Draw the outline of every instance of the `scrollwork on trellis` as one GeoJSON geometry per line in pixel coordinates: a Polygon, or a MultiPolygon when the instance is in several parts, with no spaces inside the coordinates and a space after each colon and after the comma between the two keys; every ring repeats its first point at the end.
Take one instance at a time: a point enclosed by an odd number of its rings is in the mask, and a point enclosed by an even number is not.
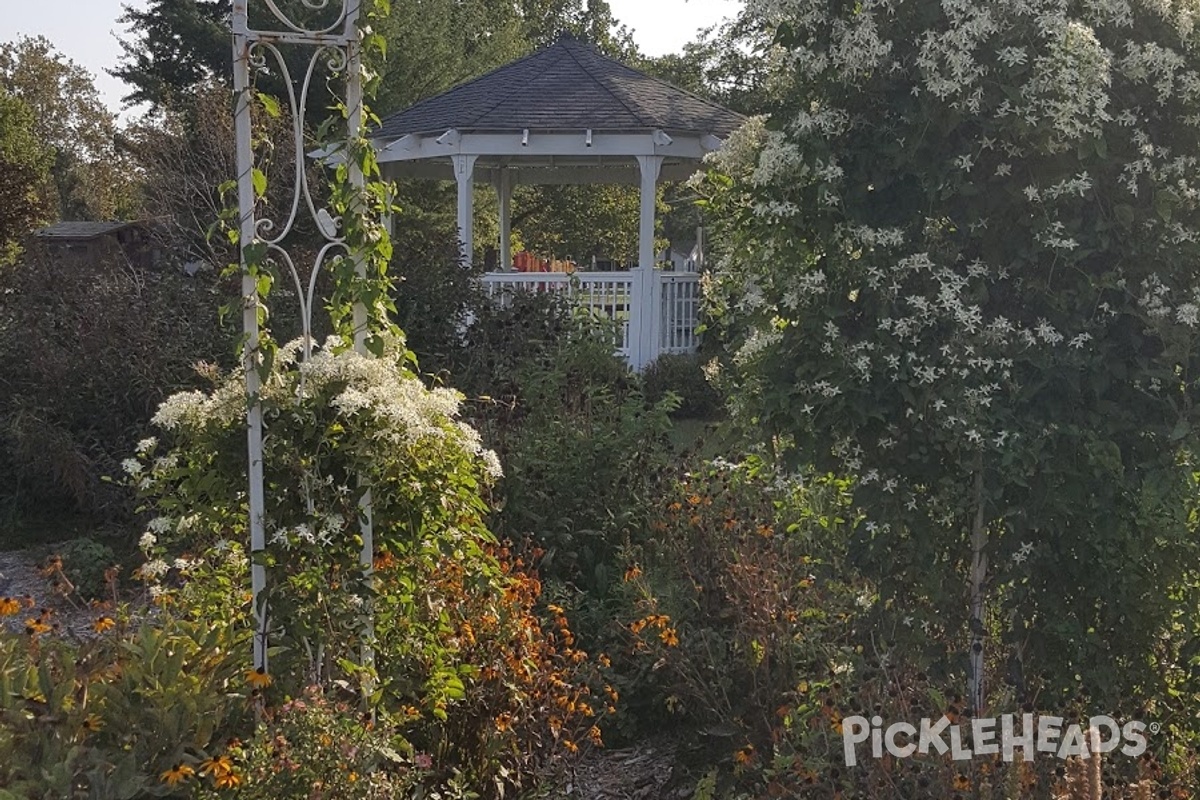
{"type": "MultiPolygon", "coordinates": [[[[275,19],[289,31],[307,36],[330,34],[340,29],[353,29],[352,25],[346,25],[347,21],[351,16],[351,12],[357,10],[358,3],[353,0],[341,0],[341,9],[336,19],[330,24],[322,28],[310,29],[295,21],[272,0],[264,0],[264,3],[275,19]]],[[[303,6],[311,10],[320,11],[331,7],[331,0],[300,0],[303,6]]]]}
{"type": "Polygon", "coordinates": [[[339,75],[346,70],[349,56],[346,48],[332,44],[320,45],[310,55],[301,80],[297,83],[279,47],[271,41],[251,41],[246,54],[253,73],[265,73],[274,68],[281,76],[291,125],[294,168],[286,217],[280,220],[260,215],[260,206],[255,207],[253,225],[256,240],[266,247],[268,258],[285,267],[296,289],[304,345],[303,358],[311,355],[312,325],[317,277],[331,254],[349,255],[342,218],[319,206],[314,199],[305,163],[309,155],[306,151],[304,126],[311,88],[322,64],[331,75],[339,75]],[[305,277],[284,243],[288,236],[294,231],[304,205],[315,228],[324,241],[305,277]]]}

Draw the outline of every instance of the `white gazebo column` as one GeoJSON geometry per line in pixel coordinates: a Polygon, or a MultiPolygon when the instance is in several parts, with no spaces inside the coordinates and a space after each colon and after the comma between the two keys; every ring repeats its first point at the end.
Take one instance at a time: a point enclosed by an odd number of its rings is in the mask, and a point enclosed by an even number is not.
{"type": "Polygon", "coordinates": [[[659,328],[658,277],[654,269],[655,259],[654,236],[658,178],[661,172],[663,156],[637,156],[641,178],[640,187],[639,263],[633,279],[634,294],[631,299],[630,328],[630,360],[634,370],[641,370],[657,356],[656,335],[659,328]]]}
{"type": "Polygon", "coordinates": [[[497,185],[499,212],[499,232],[500,240],[499,267],[501,271],[512,271],[511,228],[512,175],[508,167],[501,167],[498,172],[497,185]]]}
{"type": "Polygon", "coordinates": [[[457,186],[457,214],[458,230],[463,263],[469,265],[473,257],[474,176],[474,168],[478,155],[455,155],[451,157],[457,186]]]}

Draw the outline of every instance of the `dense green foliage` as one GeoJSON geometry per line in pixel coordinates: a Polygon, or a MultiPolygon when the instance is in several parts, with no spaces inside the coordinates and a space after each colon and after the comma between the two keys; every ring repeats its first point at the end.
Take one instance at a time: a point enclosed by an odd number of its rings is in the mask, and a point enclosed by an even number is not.
{"type": "Polygon", "coordinates": [[[1014,699],[1082,692],[1103,709],[1162,704],[1170,691],[1194,702],[1196,574],[1195,485],[1197,266],[1200,261],[1200,212],[1195,184],[1198,106],[1196,40],[1186,12],[1118,2],[891,3],[836,4],[759,2],[749,8],[785,54],[771,119],[744,128],[707,184],[712,208],[723,220],[711,311],[728,348],[721,372],[742,420],[762,431],[786,461],[852,476],[861,514],[852,553],[881,588],[880,619],[897,619],[914,649],[938,635],[951,647],[934,662],[948,674],[963,674],[963,650],[993,638],[1014,699]]]}
{"type": "Polygon", "coordinates": [[[5,291],[0,294],[0,353],[6,364],[0,397],[0,504],[6,512],[36,515],[47,509],[82,515],[93,523],[128,517],[131,497],[120,487],[103,479],[119,474],[119,464],[145,432],[152,411],[167,394],[199,383],[193,366],[199,362],[228,363],[235,335],[218,324],[217,306],[223,289],[211,271],[190,278],[181,271],[137,268],[110,257],[97,263],[53,259],[36,252],[1,273],[5,291]]]}
{"type": "Polygon", "coordinates": [[[0,267],[12,263],[20,251],[21,239],[49,217],[50,209],[41,193],[48,178],[52,153],[39,139],[35,129],[33,112],[27,104],[4,89],[0,89],[0,267]]]}
{"type": "Polygon", "coordinates": [[[122,218],[134,212],[137,206],[136,183],[132,165],[119,145],[115,116],[104,105],[88,72],[56,51],[48,39],[27,37],[0,44],[0,89],[22,101],[32,112],[34,130],[42,145],[52,149],[51,182],[41,189],[47,193],[54,219],[106,219],[122,218]]]}

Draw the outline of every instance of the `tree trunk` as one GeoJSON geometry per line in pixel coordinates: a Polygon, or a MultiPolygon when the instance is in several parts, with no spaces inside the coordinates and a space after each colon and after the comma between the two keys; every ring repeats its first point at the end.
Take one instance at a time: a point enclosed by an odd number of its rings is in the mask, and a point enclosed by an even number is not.
{"type": "Polygon", "coordinates": [[[985,583],[987,574],[987,556],[986,552],[987,538],[984,510],[984,482],[982,453],[978,453],[976,461],[973,494],[975,511],[971,535],[972,553],[970,608],[970,628],[971,634],[970,657],[970,671],[968,689],[968,706],[973,716],[982,714],[984,702],[984,639],[985,635],[984,618],[985,583]]]}

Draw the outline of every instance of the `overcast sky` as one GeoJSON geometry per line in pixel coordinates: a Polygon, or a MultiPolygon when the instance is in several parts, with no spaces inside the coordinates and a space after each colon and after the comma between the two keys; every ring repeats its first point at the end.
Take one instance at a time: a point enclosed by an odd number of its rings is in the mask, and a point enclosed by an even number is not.
{"type": "MultiPolygon", "coordinates": [[[[97,86],[106,102],[115,110],[120,109],[120,97],[128,92],[122,82],[107,75],[103,69],[116,65],[120,53],[116,35],[125,31],[115,22],[125,4],[143,6],[145,0],[0,0],[4,13],[0,17],[0,42],[10,41],[22,35],[42,35],[49,39],[59,51],[95,74],[97,86]]],[[[743,0],[609,0],[614,15],[631,30],[640,49],[648,55],[656,56],[681,50],[683,45],[694,38],[696,32],[734,14],[743,0]]]]}

